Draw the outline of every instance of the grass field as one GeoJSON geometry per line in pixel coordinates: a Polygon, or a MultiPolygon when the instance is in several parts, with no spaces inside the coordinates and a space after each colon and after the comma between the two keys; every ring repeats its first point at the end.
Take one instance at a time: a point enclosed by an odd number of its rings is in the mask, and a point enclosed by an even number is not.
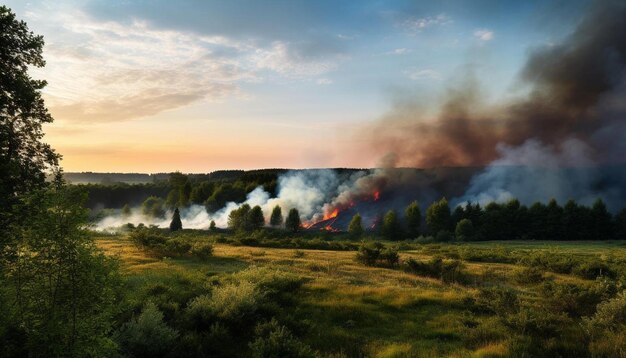
{"type": "MultiPolygon", "coordinates": [[[[572,274],[546,272],[539,282],[524,282],[522,265],[498,259],[488,260],[494,250],[518,258],[540,254],[570,256],[609,262],[626,261],[626,242],[486,242],[474,243],[414,245],[400,252],[401,262],[410,259],[426,261],[437,255],[449,260],[470,252],[474,255],[486,253],[480,260],[462,260],[466,280],[462,283],[447,283],[437,278],[425,277],[396,268],[371,267],[355,262],[355,251],[303,250],[214,244],[213,256],[205,260],[188,258],[172,259],[151,257],[137,247],[124,235],[97,236],[97,244],[109,254],[120,258],[126,283],[132,293],[129,303],[140,307],[142,301],[153,295],[155,285],[161,285],[178,298],[175,302],[184,302],[198,293],[207,282],[254,266],[275,268],[301,276],[305,283],[297,294],[297,305],[288,308],[287,315],[295,322],[303,323],[307,328],[301,339],[322,356],[417,357],[482,357],[515,355],[512,338],[494,313],[471,310],[470,305],[480,299],[480,290],[485,287],[505,287],[513,290],[528,301],[542,300],[541,283],[548,282],[585,288],[594,285],[596,281],[572,274]]],[[[168,304],[173,312],[184,308],[164,301],[161,305],[168,317],[168,304]]],[[[212,241],[209,236],[198,235],[193,239],[212,241]]]]}

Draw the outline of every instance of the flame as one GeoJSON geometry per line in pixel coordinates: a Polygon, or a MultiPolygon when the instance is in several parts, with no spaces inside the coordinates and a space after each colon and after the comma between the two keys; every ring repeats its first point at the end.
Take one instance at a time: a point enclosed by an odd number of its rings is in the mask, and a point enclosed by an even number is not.
{"type": "Polygon", "coordinates": [[[328,213],[324,215],[323,220],[326,220],[337,217],[340,209],[336,208],[329,214],[328,213]]]}
{"type": "Polygon", "coordinates": [[[374,201],[378,201],[380,197],[380,193],[379,191],[375,191],[373,195],[373,197],[374,201]]]}
{"type": "Polygon", "coordinates": [[[333,228],[331,225],[333,224],[329,224],[322,228],[322,230],[324,230],[333,232],[337,232],[340,230],[333,228]]]}

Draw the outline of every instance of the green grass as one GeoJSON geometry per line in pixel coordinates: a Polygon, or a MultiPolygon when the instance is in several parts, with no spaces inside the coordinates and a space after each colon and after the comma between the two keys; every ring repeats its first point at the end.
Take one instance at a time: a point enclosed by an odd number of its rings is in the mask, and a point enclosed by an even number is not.
{"type": "MultiPolygon", "coordinates": [[[[305,282],[297,297],[298,304],[287,313],[293,320],[306,323],[301,339],[321,355],[334,356],[411,357],[415,356],[484,357],[507,356],[511,340],[492,314],[469,312],[467,301],[477,298],[478,288],[475,282],[514,289],[529,301],[541,299],[537,283],[522,284],[515,280],[515,272],[523,267],[514,262],[464,262],[465,270],[471,279],[465,284],[446,284],[437,279],[419,276],[396,269],[363,266],[354,260],[355,251],[337,251],[238,246],[215,243],[213,257],[206,260],[188,258],[170,259],[150,257],[135,247],[124,235],[97,237],[98,245],[108,253],[120,257],[130,294],[129,303],[136,312],[145,299],[186,302],[202,292],[205,286],[217,277],[224,277],[251,266],[276,267],[304,278],[305,282]]],[[[540,252],[603,260],[626,260],[626,242],[537,242],[514,241],[510,242],[489,242],[412,245],[400,253],[401,259],[413,258],[425,261],[435,255],[454,256],[461,250],[469,249],[480,255],[495,250],[507,255],[522,256],[540,252]]],[[[594,282],[574,275],[548,272],[543,280],[584,286],[594,282]]],[[[189,240],[215,241],[209,233],[187,235],[189,240]]],[[[172,303],[168,314],[173,315],[185,307],[172,303]]],[[[161,302],[161,307],[168,307],[168,302],[161,302]]]]}

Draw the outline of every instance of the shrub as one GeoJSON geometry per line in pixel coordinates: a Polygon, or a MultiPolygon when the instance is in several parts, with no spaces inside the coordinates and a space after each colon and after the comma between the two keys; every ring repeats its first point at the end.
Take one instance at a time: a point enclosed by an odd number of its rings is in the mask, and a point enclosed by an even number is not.
{"type": "Polygon", "coordinates": [[[586,318],[585,322],[590,332],[602,330],[607,330],[614,331],[626,328],[626,291],[623,291],[614,298],[598,304],[596,312],[591,318],[586,318]]]}
{"type": "Polygon", "coordinates": [[[593,260],[595,261],[588,261],[580,264],[574,267],[573,273],[581,277],[589,279],[594,279],[598,277],[604,276],[611,277],[615,277],[615,273],[604,263],[600,262],[593,260]]]}
{"type": "Polygon", "coordinates": [[[383,264],[390,267],[394,267],[398,265],[399,261],[399,256],[397,251],[390,248],[386,248],[380,252],[379,259],[383,264]]]}
{"type": "Polygon", "coordinates": [[[251,356],[260,358],[271,357],[291,357],[295,358],[316,357],[310,347],[296,339],[286,327],[281,325],[273,318],[270,322],[258,325],[255,330],[257,335],[257,339],[248,345],[251,350],[251,356]]]}
{"type": "Polygon", "coordinates": [[[378,262],[381,252],[382,244],[378,243],[374,243],[376,244],[364,245],[360,246],[356,256],[356,260],[361,263],[368,266],[374,266],[378,262]]]}
{"type": "Polygon", "coordinates": [[[213,247],[214,246],[209,243],[196,243],[192,246],[191,253],[193,256],[203,260],[205,260],[211,257],[213,253],[213,247]]]}
{"type": "Polygon", "coordinates": [[[427,262],[423,262],[412,259],[406,260],[404,263],[404,271],[415,274],[439,279],[445,282],[460,282],[464,276],[462,271],[464,266],[460,260],[454,260],[444,261],[440,256],[435,256],[427,262]]]}
{"type": "Polygon", "coordinates": [[[513,289],[494,287],[492,288],[485,288],[480,290],[475,305],[483,310],[490,311],[501,316],[514,313],[518,311],[520,306],[520,302],[517,294],[513,289]]]}
{"type": "Polygon", "coordinates": [[[213,313],[217,318],[233,321],[241,320],[245,316],[255,312],[263,295],[257,289],[256,284],[246,281],[236,283],[223,285],[215,288],[212,293],[210,304],[213,313]]]}
{"type": "Polygon", "coordinates": [[[282,292],[290,292],[299,288],[303,282],[302,278],[290,273],[266,267],[252,267],[234,274],[233,277],[236,280],[246,282],[253,282],[258,290],[263,296],[268,296],[273,297],[282,292]]]}
{"type": "Polygon", "coordinates": [[[167,355],[172,349],[179,334],[163,322],[163,315],[154,303],[148,302],[143,309],[142,313],[136,318],[125,324],[121,329],[117,336],[117,340],[124,352],[135,357],[161,357],[167,355]]]}
{"type": "Polygon", "coordinates": [[[179,257],[188,254],[191,249],[192,245],[189,243],[181,239],[169,239],[162,248],[154,247],[160,252],[162,256],[175,257],[179,257]]]}
{"type": "Polygon", "coordinates": [[[521,284],[534,284],[542,282],[545,278],[542,270],[536,267],[524,267],[519,269],[518,269],[513,272],[513,276],[516,281],[521,284]]]}

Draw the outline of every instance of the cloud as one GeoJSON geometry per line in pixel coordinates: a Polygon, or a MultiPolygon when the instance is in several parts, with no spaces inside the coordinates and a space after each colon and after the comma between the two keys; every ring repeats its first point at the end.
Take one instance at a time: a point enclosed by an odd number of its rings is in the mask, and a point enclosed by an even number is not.
{"type": "Polygon", "coordinates": [[[280,41],[275,41],[269,49],[257,49],[251,59],[259,69],[268,69],[290,78],[300,78],[319,75],[330,71],[336,68],[340,58],[336,56],[335,58],[313,57],[309,56],[304,52],[299,50],[292,44],[280,41]]]}
{"type": "Polygon", "coordinates": [[[436,26],[441,26],[446,25],[452,23],[452,19],[448,15],[444,14],[440,14],[436,16],[430,16],[418,18],[413,17],[403,20],[400,25],[406,29],[415,32],[420,32],[428,28],[436,26]]]}
{"type": "Polygon", "coordinates": [[[48,65],[42,69],[33,69],[34,76],[48,79],[49,85],[45,91],[45,97],[52,113],[57,119],[69,122],[99,122],[133,120],[202,101],[215,102],[230,97],[247,98],[240,88],[243,83],[264,81],[268,70],[283,78],[312,80],[337,67],[339,58],[324,51],[333,52],[334,43],[320,49],[317,44],[302,42],[295,43],[278,41],[268,44],[239,40],[222,36],[201,35],[187,31],[155,28],[151,23],[136,19],[127,24],[109,20],[98,20],[80,11],[50,7],[36,10],[48,12],[47,21],[41,22],[46,41],[44,53],[48,65]]]}
{"type": "Polygon", "coordinates": [[[398,48],[393,50],[385,53],[387,55],[403,55],[411,52],[411,50],[406,48],[398,48]]]}
{"type": "Polygon", "coordinates": [[[321,78],[316,81],[316,83],[319,85],[328,85],[333,83],[334,82],[330,79],[326,78],[321,78]]]}
{"type": "Polygon", "coordinates": [[[406,73],[411,80],[441,80],[442,78],[441,74],[437,71],[432,69],[419,69],[415,70],[407,71],[406,73]]]}
{"type": "Polygon", "coordinates": [[[495,36],[493,31],[486,29],[478,29],[473,32],[474,37],[475,37],[481,41],[485,42],[493,40],[495,36]]]}

